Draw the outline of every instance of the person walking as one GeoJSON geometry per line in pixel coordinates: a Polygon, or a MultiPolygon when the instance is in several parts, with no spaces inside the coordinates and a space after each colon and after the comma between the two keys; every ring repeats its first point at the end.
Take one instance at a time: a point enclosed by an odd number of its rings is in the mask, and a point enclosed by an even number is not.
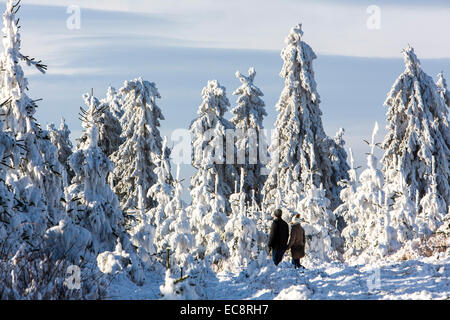
{"type": "Polygon", "coordinates": [[[270,235],[268,244],[269,252],[272,251],[272,258],[275,265],[278,265],[282,260],[287,247],[287,244],[289,236],[289,227],[287,223],[282,219],[282,213],[281,209],[276,209],[274,212],[275,219],[274,220],[271,227],[270,235]]]}
{"type": "Polygon", "coordinates": [[[302,268],[304,267],[300,264],[300,259],[305,256],[305,243],[306,245],[305,236],[305,232],[301,225],[300,220],[300,214],[296,214],[292,219],[291,224],[292,225],[290,234],[290,238],[288,243],[287,250],[291,249],[292,263],[296,268],[302,268]]]}

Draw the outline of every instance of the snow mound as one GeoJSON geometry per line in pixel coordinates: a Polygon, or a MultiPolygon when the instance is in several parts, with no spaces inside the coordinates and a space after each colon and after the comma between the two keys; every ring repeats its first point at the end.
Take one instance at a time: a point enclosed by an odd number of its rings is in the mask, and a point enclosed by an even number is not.
{"type": "Polygon", "coordinates": [[[176,279],[172,278],[170,270],[166,270],[165,283],[160,286],[160,291],[163,296],[163,300],[192,300],[199,299],[199,297],[195,291],[194,286],[192,286],[188,278],[183,280],[181,279],[176,279]]]}
{"type": "Polygon", "coordinates": [[[306,285],[294,285],[289,287],[282,290],[281,291],[274,299],[275,300],[307,300],[310,294],[310,292],[306,285]]]}

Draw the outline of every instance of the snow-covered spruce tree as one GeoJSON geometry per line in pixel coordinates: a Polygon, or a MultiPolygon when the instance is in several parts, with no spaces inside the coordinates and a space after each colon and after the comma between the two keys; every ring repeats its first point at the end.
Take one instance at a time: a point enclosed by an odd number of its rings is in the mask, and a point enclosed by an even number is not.
{"type": "Polygon", "coordinates": [[[384,186],[384,177],[382,171],[378,169],[378,160],[374,154],[375,143],[374,139],[378,130],[378,124],[376,123],[372,134],[371,151],[367,157],[367,167],[361,174],[359,178],[360,183],[354,192],[350,193],[351,196],[346,199],[344,203],[338,210],[345,209],[342,213],[347,225],[341,233],[345,239],[345,252],[344,257],[348,258],[357,257],[364,259],[370,259],[383,257],[393,252],[398,247],[396,231],[391,225],[389,208],[387,204],[386,194],[383,190],[384,186]]]}
{"type": "Polygon", "coordinates": [[[198,258],[204,258],[205,254],[205,248],[204,237],[206,237],[206,233],[203,229],[204,218],[207,212],[211,210],[211,203],[213,196],[213,192],[206,182],[210,179],[211,173],[206,171],[202,177],[202,181],[197,181],[196,186],[192,185],[190,193],[192,200],[191,204],[188,208],[189,215],[191,219],[191,224],[193,233],[195,237],[196,248],[192,254],[198,258]]]}
{"type": "Polygon", "coordinates": [[[196,180],[198,184],[193,186],[191,191],[192,203],[189,209],[191,217],[191,225],[195,236],[196,248],[192,254],[199,259],[208,258],[212,264],[219,264],[222,260],[228,256],[227,248],[224,240],[225,236],[224,228],[228,219],[226,213],[226,198],[219,193],[219,180],[217,175],[214,175],[212,171],[206,171],[201,181],[196,180]],[[212,178],[215,183],[215,187],[212,191],[208,183],[212,178]]]}
{"type": "Polygon", "coordinates": [[[64,119],[62,119],[59,129],[56,129],[54,124],[52,123],[47,126],[47,130],[51,141],[57,148],[58,152],[58,159],[62,166],[63,170],[63,177],[64,187],[68,186],[73,178],[74,174],[69,164],[68,159],[72,155],[73,151],[73,147],[72,143],[70,139],[70,131],[64,119]]]}
{"type": "MultiPolygon", "coordinates": [[[[389,212],[391,224],[396,231],[396,239],[400,245],[415,237],[419,231],[417,225],[418,203],[412,200],[414,198],[411,194],[411,190],[405,183],[406,180],[403,172],[400,172],[397,176],[398,180],[394,190],[392,185],[388,186],[390,193],[387,194],[387,200],[389,204],[389,212]],[[395,202],[391,201],[395,199],[395,202]]],[[[418,195],[416,191],[416,196],[418,195]]]]}
{"type": "Polygon", "coordinates": [[[9,175],[12,180],[16,180],[14,193],[22,202],[27,204],[24,210],[28,212],[27,218],[31,228],[41,235],[48,225],[57,224],[61,216],[62,206],[61,200],[62,186],[61,166],[58,160],[56,147],[51,143],[47,132],[41,129],[34,116],[37,107],[36,102],[29,98],[26,92],[28,88],[28,82],[24,75],[21,62],[34,67],[44,74],[47,67],[41,61],[37,61],[22,54],[20,50],[21,42],[18,23],[15,16],[20,6],[12,0],[7,0],[6,5],[6,10],[3,15],[3,52],[1,56],[0,100],[5,102],[4,129],[11,132],[19,142],[23,145],[25,152],[22,157],[19,170],[10,170],[9,175]]]}
{"type": "Polygon", "coordinates": [[[438,188],[436,180],[436,163],[434,157],[432,159],[432,170],[431,174],[432,178],[431,183],[428,187],[425,196],[421,199],[419,204],[422,209],[417,216],[416,221],[418,229],[416,233],[420,236],[429,236],[439,229],[439,228],[443,223],[446,217],[448,218],[448,208],[444,199],[439,196],[438,188]]]}
{"type": "Polygon", "coordinates": [[[202,226],[205,236],[203,240],[206,245],[205,255],[209,256],[213,264],[219,263],[223,259],[229,257],[228,249],[225,243],[225,234],[224,230],[228,220],[226,208],[227,199],[219,193],[219,181],[216,175],[216,182],[210,211],[206,213],[202,226]]]}
{"type": "Polygon", "coordinates": [[[443,72],[441,72],[437,75],[438,79],[436,85],[441,96],[444,100],[447,107],[450,107],[450,91],[448,90],[446,80],[443,75],[443,72]]]}
{"type": "Polygon", "coordinates": [[[107,91],[106,98],[100,101],[101,107],[104,111],[100,120],[99,125],[100,138],[99,143],[104,153],[109,157],[118,150],[120,145],[125,141],[122,136],[122,127],[120,121],[121,117],[123,114],[121,95],[117,93],[113,87],[109,87],[107,91]]]}
{"type": "Polygon", "coordinates": [[[339,196],[342,189],[342,185],[341,187],[338,182],[349,178],[349,172],[350,168],[347,162],[347,154],[345,150],[345,141],[343,138],[345,131],[343,128],[340,128],[333,139],[327,138],[324,143],[328,145],[329,154],[330,160],[332,165],[330,178],[332,182],[330,187],[332,195],[339,195],[331,199],[330,198],[331,204],[330,208],[335,208],[340,205],[342,201],[339,196]]]}
{"type": "MultiPolygon", "coordinates": [[[[31,135],[37,146],[35,156],[39,160],[39,152],[41,156],[41,160],[39,168],[41,172],[39,176],[47,209],[48,219],[49,226],[57,225],[61,218],[65,217],[63,200],[64,172],[63,165],[59,162],[58,151],[57,147],[52,143],[48,132],[38,129],[38,135],[34,136],[31,135]]],[[[33,148],[28,147],[28,154],[33,155],[29,152],[33,148]]],[[[32,170],[32,165],[28,166],[28,170],[32,170]]],[[[33,172],[36,172],[34,167],[33,172]]],[[[35,162],[36,165],[39,162],[35,162]]]]}
{"type": "MultiPolygon", "coordinates": [[[[353,210],[354,201],[356,194],[356,190],[358,185],[357,176],[357,169],[360,169],[355,167],[354,159],[352,150],[353,149],[349,148],[350,162],[350,168],[348,173],[349,178],[341,180],[338,184],[342,187],[340,194],[340,196],[342,203],[339,207],[335,209],[334,214],[336,215],[337,223],[337,227],[340,233],[346,225],[346,222],[344,218],[350,210],[353,210]]],[[[357,218],[356,216],[351,218],[357,218]]]]}
{"type": "MultiPolygon", "coordinates": [[[[58,150],[51,142],[48,132],[42,130],[34,117],[36,103],[26,95],[28,84],[20,63],[22,61],[44,73],[47,68],[44,64],[21,54],[19,28],[15,15],[20,7],[19,2],[7,1],[6,10],[3,16],[3,45],[4,51],[1,57],[0,97],[6,103],[2,105],[2,112],[1,137],[3,147],[2,163],[9,168],[1,174],[6,187],[13,196],[12,212],[8,210],[10,215],[2,221],[7,223],[10,229],[6,239],[2,239],[2,250],[0,250],[0,281],[3,285],[0,291],[1,299],[53,299],[76,298],[101,298],[90,285],[95,274],[86,275],[82,269],[83,285],[83,293],[71,291],[64,285],[66,267],[73,262],[67,257],[57,257],[56,250],[63,251],[56,243],[47,242],[47,236],[53,225],[60,225],[64,215],[64,209],[62,203],[62,167],[58,160],[58,150]],[[9,240],[14,240],[14,246],[9,246],[9,240]],[[3,135],[3,129],[7,130],[7,134],[3,135]],[[20,153],[18,148],[25,152],[20,153]]],[[[9,209],[11,204],[9,195],[0,198],[6,203],[4,207],[9,209]]]]}
{"type": "MultiPolygon", "coordinates": [[[[277,188],[281,188],[284,198],[291,198],[298,194],[300,189],[303,195],[308,192],[308,188],[318,187],[322,184],[330,203],[330,208],[334,209],[340,204],[339,193],[340,189],[336,187],[339,180],[347,177],[348,166],[345,160],[346,154],[342,147],[342,137],[336,142],[327,137],[324,131],[321,118],[321,111],[319,107],[320,98],[316,88],[312,63],[316,56],[310,46],[301,40],[303,33],[299,24],[291,29],[285,41],[287,45],[282,51],[281,56],[285,62],[279,76],[285,79],[285,85],[278,102],[276,108],[279,113],[275,124],[276,132],[269,150],[271,157],[269,165],[270,172],[264,187],[264,201],[266,209],[273,211],[275,205],[274,200],[278,192],[277,188]],[[311,160],[311,150],[310,146],[314,146],[314,168],[319,171],[313,177],[313,185],[309,184],[309,174],[304,174],[312,167],[311,160]]],[[[295,207],[296,203],[288,203],[283,199],[284,205],[291,208],[295,207]]]]}
{"type": "Polygon", "coordinates": [[[1,57],[1,91],[2,101],[9,100],[5,117],[5,130],[12,130],[16,133],[25,133],[29,128],[30,119],[35,112],[36,105],[34,101],[29,98],[26,93],[28,82],[24,75],[22,67],[20,63],[23,61],[29,65],[36,67],[40,72],[45,73],[47,66],[40,61],[36,61],[21,53],[21,38],[19,32],[18,20],[15,16],[19,8],[18,4],[11,0],[6,1],[6,9],[3,15],[3,51],[1,57]]]}
{"type": "Polygon", "coordinates": [[[174,196],[166,208],[167,216],[173,217],[169,227],[170,233],[168,236],[169,240],[169,246],[173,251],[176,264],[186,270],[191,257],[190,253],[195,245],[195,240],[192,234],[192,230],[189,218],[186,211],[186,206],[182,198],[183,188],[180,179],[180,167],[178,164],[175,185],[174,196]]]}
{"type": "Polygon", "coordinates": [[[98,108],[95,97],[91,96],[85,99],[88,103],[88,109],[82,111],[82,123],[84,130],[83,136],[86,137],[79,144],[74,153],[70,156],[69,160],[71,167],[75,174],[71,184],[68,189],[69,199],[69,213],[73,221],[90,231],[93,239],[93,248],[94,252],[99,252],[107,250],[112,250],[116,244],[116,239],[120,236],[123,231],[123,216],[119,206],[117,197],[106,182],[107,174],[113,170],[113,164],[109,159],[102,151],[98,145],[99,139],[99,132],[97,124],[98,119],[102,110],[98,108]]]}
{"type": "Polygon", "coordinates": [[[101,147],[103,152],[109,157],[115,152],[119,149],[120,145],[125,141],[121,136],[122,132],[122,128],[119,120],[107,109],[103,112],[101,121],[99,123],[99,129],[100,135],[99,144],[101,147]]]}
{"type": "Polygon", "coordinates": [[[268,158],[267,154],[262,160],[260,152],[265,149],[265,141],[259,141],[263,136],[263,118],[267,115],[264,102],[261,98],[263,94],[260,89],[253,84],[256,73],[252,66],[248,71],[249,76],[244,76],[237,70],[236,77],[241,81],[242,85],[232,93],[238,97],[237,104],[231,111],[232,117],[231,122],[236,128],[237,169],[244,168],[246,173],[244,184],[244,191],[246,195],[246,200],[251,201],[253,191],[255,200],[258,205],[262,202],[262,197],[261,193],[263,188],[266,176],[261,172],[268,158]],[[260,150],[260,143],[262,147],[260,150]]]}
{"type": "Polygon", "coordinates": [[[118,93],[114,87],[108,87],[106,97],[100,101],[102,102],[100,103],[109,105],[108,109],[116,118],[120,120],[124,113],[124,111],[122,105],[123,105],[122,96],[120,93],[118,93]]]}
{"type": "Polygon", "coordinates": [[[343,249],[343,241],[336,227],[336,218],[333,212],[329,209],[330,205],[330,201],[326,196],[326,192],[321,184],[318,188],[314,184],[314,175],[319,173],[315,166],[315,160],[314,147],[310,145],[311,168],[303,172],[304,175],[309,175],[308,184],[306,188],[307,192],[302,200],[298,201],[294,213],[299,212],[303,221],[302,225],[305,231],[306,241],[306,245],[305,249],[308,253],[308,259],[313,262],[322,261],[320,262],[339,259],[343,249]]]}
{"type": "Polygon", "coordinates": [[[230,255],[229,260],[231,267],[236,269],[245,268],[249,262],[256,260],[258,256],[258,232],[256,222],[248,216],[247,209],[245,201],[246,197],[246,193],[244,191],[245,184],[244,179],[244,168],[241,168],[240,191],[231,195],[230,200],[232,209],[232,213],[225,227],[228,250],[230,255]]]}
{"type": "MultiPolygon", "coordinates": [[[[127,230],[130,235],[131,242],[136,249],[138,255],[147,267],[151,266],[153,261],[152,257],[156,252],[156,247],[154,241],[155,237],[156,229],[152,221],[150,214],[140,207],[135,209],[131,211],[132,213],[133,220],[128,222],[127,230]]],[[[141,191],[138,191],[138,198],[143,199],[144,197],[141,191]]],[[[143,200],[137,202],[142,204],[143,200]]]]}
{"type": "Polygon", "coordinates": [[[68,214],[74,223],[88,230],[91,234],[92,244],[89,249],[94,257],[98,254],[97,263],[101,271],[105,273],[111,273],[117,270],[112,267],[117,264],[120,270],[125,269],[129,272],[131,278],[135,283],[142,285],[145,279],[142,273],[142,267],[141,260],[136,255],[124,227],[124,219],[118,199],[107,182],[107,175],[113,171],[113,164],[103,152],[99,146],[99,135],[98,122],[104,109],[100,107],[97,99],[92,94],[83,98],[88,104],[88,110],[81,110],[82,124],[85,131],[82,135],[87,138],[80,142],[69,160],[71,167],[75,174],[71,185],[67,188],[68,200],[68,214]]]}
{"type": "Polygon", "coordinates": [[[173,252],[173,257],[171,260],[171,268],[166,270],[165,283],[159,288],[164,299],[193,299],[208,298],[205,291],[206,283],[213,274],[208,260],[194,260],[192,256],[196,254],[196,242],[194,237],[190,219],[185,209],[185,205],[182,199],[182,187],[180,179],[180,167],[178,164],[175,185],[175,193],[166,210],[169,217],[175,217],[169,227],[169,245],[173,252]]]}
{"type": "MultiPolygon", "coordinates": [[[[115,165],[114,173],[114,190],[119,198],[122,210],[128,215],[128,212],[138,207],[138,193],[140,189],[143,197],[143,207],[138,209],[143,209],[146,211],[156,206],[156,200],[146,196],[151,186],[156,183],[157,177],[154,172],[155,165],[159,160],[163,153],[162,146],[162,140],[159,129],[160,121],[164,119],[161,110],[156,103],[156,99],[161,97],[154,83],[146,81],[140,78],[130,81],[125,81],[124,86],[119,90],[123,97],[123,107],[124,113],[121,119],[121,123],[123,128],[122,137],[125,141],[120,145],[119,150],[114,153],[111,157],[115,165]]],[[[164,150],[165,159],[170,159],[170,150],[164,150]]]]}
{"type": "Polygon", "coordinates": [[[239,178],[234,165],[226,163],[227,146],[226,143],[226,130],[234,130],[234,126],[223,117],[230,104],[226,96],[225,88],[219,85],[218,80],[208,81],[206,88],[205,86],[202,91],[202,102],[197,112],[198,116],[190,125],[190,130],[192,137],[192,165],[197,171],[195,175],[191,178],[191,182],[193,199],[193,206],[200,205],[194,197],[197,192],[193,191],[198,187],[205,187],[211,194],[215,189],[215,185],[217,185],[217,194],[225,199],[225,204],[226,212],[230,212],[228,197],[233,193],[235,181],[239,178]]]}
{"type": "MultiPolygon", "coordinates": [[[[156,161],[154,172],[157,177],[156,183],[150,187],[147,193],[147,197],[152,199],[156,202],[156,206],[147,211],[144,209],[142,211],[146,217],[144,218],[140,217],[140,222],[138,226],[139,230],[142,228],[147,229],[148,227],[141,222],[146,221],[152,226],[155,227],[153,243],[154,249],[146,254],[151,254],[151,251],[162,252],[168,248],[169,238],[168,240],[169,226],[176,217],[176,212],[172,210],[168,210],[168,207],[174,194],[173,178],[171,172],[170,162],[165,152],[169,150],[167,146],[167,140],[165,137],[164,139],[162,147],[163,152],[156,161]]],[[[139,208],[144,208],[145,204],[144,203],[144,197],[140,197],[139,203],[139,208]]],[[[145,250],[145,246],[143,246],[140,250],[145,250]]],[[[134,244],[139,247],[143,244],[134,244]]]]}
{"type": "MultiPolygon", "coordinates": [[[[109,111],[110,106],[109,102],[100,102],[95,96],[93,102],[98,110],[99,110],[98,115],[97,123],[99,134],[99,139],[98,144],[102,151],[107,157],[111,156],[113,152],[117,151],[119,147],[123,142],[125,140],[121,137],[122,131],[122,127],[119,120],[113,113],[109,111]]],[[[87,93],[82,96],[86,105],[89,105],[91,96],[87,93]]],[[[83,144],[88,137],[87,137],[85,132],[78,140],[78,144],[83,144]]]]}
{"type": "Polygon", "coordinates": [[[21,206],[18,206],[18,199],[15,199],[14,189],[7,180],[7,169],[14,167],[18,163],[17,150],[16,142],[10,133],[3,131],[3,121],[0,117],[0,244],[0,256],[4,257],[9,252],[14,253],[20,246],[23,240],[21,236],[23,231],[21,226],[23,217],[22,218],[21,206]]]}
{"type": "Polygon", "coordinates": [[[384,104],[389,107],[387,114],[387,134],[382,144],[384,150],[383,163],[383,171],[386,181],[385,191],[394,204],[401,199],[400,194],[407,192],[411,202],[418,204],[417,213],[433,222],[428,225],[434,225],[433,230],[429,230],[424,234],[413,234],[413,217],[404,220],[405,227],[411,230],[408,237],[428,235],[439,227],[441,217],[447,214],[450,203],[450,188],[449,184],[450,174],[449,164],[450,154],[450,132],[447,118],[448,110],[438,88],[430,77],[422,70],[418,59],[412,47],[408,47],[403,52],[406,69],[395,82],[384,104]],[[432,197],[444,203],[437,212],[428,205],[423,205],[429,202],[422,199],[426,197],[431,197],[430,192],[436,192],[432,197]]]}

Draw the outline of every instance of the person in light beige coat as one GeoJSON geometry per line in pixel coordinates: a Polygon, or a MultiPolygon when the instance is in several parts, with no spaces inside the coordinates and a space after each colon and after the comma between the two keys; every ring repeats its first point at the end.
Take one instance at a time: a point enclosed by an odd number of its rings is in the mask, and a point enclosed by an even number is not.
{"type": "Polygon", "coordinates": [[[304,266],[300,265],[300,259],[305,256],[305,244],[306,246],[305,232],[301,225],[300,214],[296,214],[292,219],[291,224],[291,231],[287,249],[291,249],[292,262],[296,269],[304,266]]]}

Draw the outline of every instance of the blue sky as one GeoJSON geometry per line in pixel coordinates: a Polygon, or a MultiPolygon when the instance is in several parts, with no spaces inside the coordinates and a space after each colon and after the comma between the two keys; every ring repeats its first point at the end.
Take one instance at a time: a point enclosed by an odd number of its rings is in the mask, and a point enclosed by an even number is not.
{"type": "MultiPolygon", "coordinates": [[[[216,79],[227,88],[227,95],[233,107],[237,98],[230,94],[241,84],[234,76],[236,69],[245,72],[253,65],[257,73],[255,83],[263,90],[268,116],[265,121],[266,128],[272,127],[276,117],[275,106],[284,82],[278,75],[282,65],[280,51],[284,45],[284,39],[291,27],[299,22],[303,22],[304,40],[309,43],[319,56],[314,65],[325,129],[328,135],[333,136],[340,126],[345,128],[347,145],[353,148],[358,164],[363,164],[367,148],[361,139],[369,137],[375,120],[384,128],[386,108],[382,106],[386,95],[396,78],[404,69],[400,51],[409,44],[413,45],[425,71],[434,78],[439,71],[450,74],[450,42],[444,37],[446,30],[450,30],[450,1],[429,1],[425,7],[420,1],[340,1],[305,1],[283,0],[275,2],[247,1],[177,0],[127,1],[23,0],[20,13],[23,53],[42,59],[48,66],[48,74],[41,75],[25,67],[33,99],[42,98],[37,116],[43,125],[66,118],[74,138],[79,137],[81,128],[77,114],[82,102],[81,95],[93,88],[97,97],[103,98],[108,86],[120,87],[124,81],[140,76],[157,84],[162,97],[159,104],[166,118],[162,123],[162,133],[169,135],[175,128],[187,128],[197,112],[201,90],[208,80],[216,79]],[[70,15],[66,12],[68,5],[79,5],[81,12],[81,29],[69,30],[65,24],[70,15]],[[380,29],[368,29],[366,23],[368,18],[367,7],[374,4],[380,9],[380,29]]],[[[186,167],[184,177],[193,172],[186,167]]],[[[382,139],[382,131],[377,140],[382,139]]]]}

